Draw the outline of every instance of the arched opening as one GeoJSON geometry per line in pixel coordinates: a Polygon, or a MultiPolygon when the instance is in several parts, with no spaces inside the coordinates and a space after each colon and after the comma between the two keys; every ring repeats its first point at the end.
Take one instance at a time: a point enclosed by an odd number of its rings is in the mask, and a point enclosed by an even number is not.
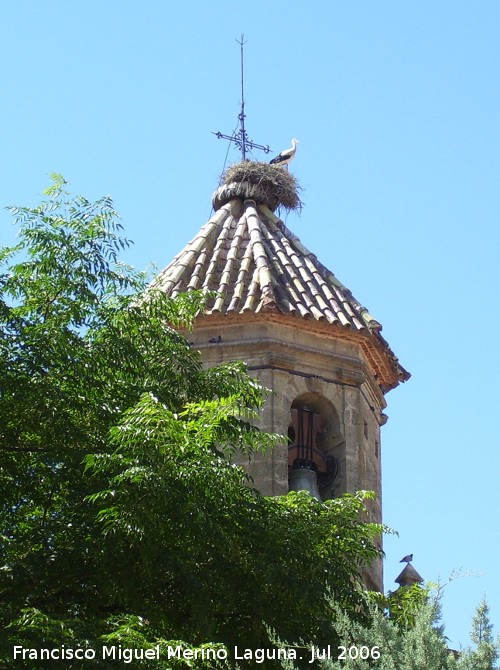
{"type": "Polygon", "coordinates": [[[288,454],[289,490],[307,490],[319,500],[326,500],[335,496],[335,482],[339,473],[341,454],[345,443],[341,433],[339,416],[333,404],[325,397],[316,393],[306,393],[296,397],[291,406],[291,419],[288,430],[289,443],[288,454]]]}

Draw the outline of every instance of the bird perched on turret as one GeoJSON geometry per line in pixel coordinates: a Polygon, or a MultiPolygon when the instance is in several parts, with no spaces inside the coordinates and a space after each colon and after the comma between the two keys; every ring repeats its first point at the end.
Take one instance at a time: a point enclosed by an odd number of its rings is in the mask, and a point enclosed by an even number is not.
{"type": "Polygon", "coordinates": [[[413,554],[410,554],[403,557],[400,562],[404,562],[409,563],[413,560],[413,554]]]}
{"type": "Polygon", "coordinates": [[[283,151],[277,156],[273,158],[270,162],[270,164],[281,166],[287,165],[293,158],[296,152],[296,146],[299,142],[295,137],[292,141],[292,147],[288,149],[283,151]]]}

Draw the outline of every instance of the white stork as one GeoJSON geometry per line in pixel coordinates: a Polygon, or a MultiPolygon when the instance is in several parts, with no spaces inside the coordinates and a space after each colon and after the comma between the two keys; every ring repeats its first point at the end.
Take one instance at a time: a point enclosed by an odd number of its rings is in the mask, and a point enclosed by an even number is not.
{"type": "Polygon", "coordinates": [[[294,138],[292,141],[292,147],[288,149],[283,151],[277,156],[272,159],[269,163],[279,166],[283,166],[288,164],[293,158],[296,152],[296,146],[300,141],[294,138]]]}

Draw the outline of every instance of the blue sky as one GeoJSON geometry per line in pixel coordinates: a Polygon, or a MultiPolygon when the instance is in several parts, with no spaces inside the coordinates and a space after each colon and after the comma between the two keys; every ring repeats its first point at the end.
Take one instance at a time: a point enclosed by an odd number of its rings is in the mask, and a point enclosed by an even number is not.
{"type": "MultiPolygon", "coordinates": [[[[301,141],[292,169],[303,188],[303,213],[287,217],[288,224],[384,326],[384,335],[413,378],[387,396],[389,421],[383,430],[384,517],[400,534],[386,539],[386,588],[392,588],[403,554],[414,552],[414,566],[428,580],[445,580],[456,569],[477,574],[453,581],[445,590],[444,619],[452,647],[468,644],[468,629],[475,606],[486,592],[500,633],[500,584],[498,578],[499,437],[498,384],[500,357],[495,342],[499,328],[500,110],[499,76],[500,64],[500,3],[491,1],[380,0],[336,1],[256,0],[250,3],[105,0],[0,1],[1,131],[0,205],[37,203],[51,171],[62,172],[74,192],[93,198],[110,193],[120,211],[127,236],[136,242],[126,259],[140,269],[154,263],[161,269],[191,238],[211,214],[210,199],[226,160],[227,144],[211,135],[212,131],[233,132],[239,110],[239,37],[245,34],[245,96],[249,137],[279,152],[296,136],[301,141]]],[[[1,210],[0,229],[5,243],[15,239],[8,212],[1,210]]],[[[228,161],[238,161],[238,152],[230,149],[228,161]]]]}

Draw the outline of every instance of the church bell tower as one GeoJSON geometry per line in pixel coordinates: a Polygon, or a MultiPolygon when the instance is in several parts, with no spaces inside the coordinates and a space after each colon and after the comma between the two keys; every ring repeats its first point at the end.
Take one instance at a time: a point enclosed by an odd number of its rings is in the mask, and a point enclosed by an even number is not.
{"type": "MultiPolygon", "coordinates": [[[[295,178],[283,167],[247,161],[229,167],[213,198],[214,214],[193,239],[156,278],[154,285],[173,297],[181,292],[200,289],[215,292],[190,337],[207,366],[240,359],[270,392],[260,419],[260,428],[288,436],[288,440],[269,453],[255,455],[248,467],[257,488],[265,495],[283,495],[291,489],[305,489],[321,500],[360,490],[373,490],[378,497],[370,506],[371,521],[381,522],[381,427],[385,422],[385,394],[409,377],[381,334],[381,326],[349,291],[285,225],[274,212],[280,205],[289,208],[298,203],[295,178]]],[[[370,571],[368,587],[382,589],[382,565],[370,571]]]]}

